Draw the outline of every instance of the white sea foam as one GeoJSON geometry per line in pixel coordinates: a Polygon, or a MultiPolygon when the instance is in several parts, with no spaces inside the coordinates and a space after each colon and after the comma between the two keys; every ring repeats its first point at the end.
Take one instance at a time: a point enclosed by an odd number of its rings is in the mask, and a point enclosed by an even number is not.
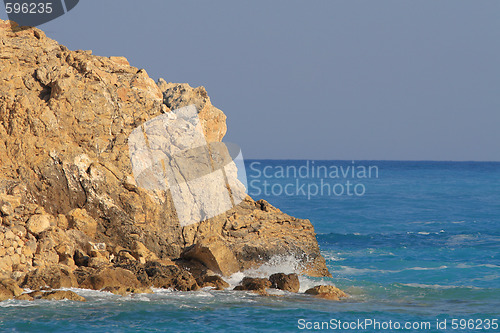
{"type": "Polygon", "coordinates": [[[282,273],[289,274],[294,273],[301,274],[302,266],[301,262],[293,255],[287,256],[277,256],[273,257],[266,263],[258,267],[248,269],[242,272],[238,272],[233,274],[228,278],[224,278],[226,282],[230,284],[231,287],[234,287],[240,283],[244,277],[267,278],[271,275],[275,273],[282,273]]]}
{"type": "Polygon", "coordinates": [[[327,278],[317,279],[311,278],[302,274],[303,266],[299,259],[292,255],[287,256],[277,256],[272,258],[266,263],[258,267],[253,268],[240,272],[235,273],[229,277],[224,278],[225,281],[230,284],[230,290],[240,283],[244,277],[266,278],[275,273],[283,273],[287,274],[296,273],[299,277],[300,288],[299,292],[303,292],[310,288],[321,284],[324,285],[334,285],[332,281],[327,278]]]}
{"type": "Polygon", "coordinates": [[[480,264],[474,265],[463,263],[461,263],[457,265],[456,268],[475,268],[479,267],[494,268],[500,268],[500,266],[491,264],[480,264]]]}
{"type": "Polygon", "coordinates": [[[0,308],[17,307],[25,307],[33,306],[37,305],[33,302],[28,301],[10,300],[7,300],[0,302],[0,308]]]}
{"type": "Polygon", "coordinates": [[[457,235],[453,236],[447,241],[446,245],[450,246],[454,246],[461,245],[465,244],[473,240],[475,240],[479,237],[477,235],[467,234],[460,234],[462,235],[457,235]]]}
{"type": "Polygon", "coordinates": [[[438,289],[442,290],[449,289],[469,289],[480,290],[484,288],[482,288],[471,286],[465,286],[447,285],[431,284],[409,283],[400,283],[400,285],[417,288],[432,289],[438,289]]]}
{"type": "Polygon", "coordinates": [[[446,231],[442,229],[439,231],[434,232],[426,231],[420,231],[418,232],[408,231],[407,234],[411,234],[426,235],[436,235],[447,232],[446,231]]]}
{"type": "Polygon", "coordinates": [[[346,266],[340,266],[340,270],[336,270],[333,272],[345,275],[354,275],[370,273],[383,273],[381,274],[390,273],[397,273],[405,271],[417,271],[436,270],[440,270],[449,268],[445,265],[437,267],[413,267],[405,268],[397,270],[388,270],[368,268],[358,268],[346,266]]]}

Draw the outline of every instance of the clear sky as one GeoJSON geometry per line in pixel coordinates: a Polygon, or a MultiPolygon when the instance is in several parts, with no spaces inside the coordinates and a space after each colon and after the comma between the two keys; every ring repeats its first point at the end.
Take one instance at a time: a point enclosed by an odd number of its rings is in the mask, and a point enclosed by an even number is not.
{"type": "MultiPolygon", "coordinates": [[[[67,14],[40,27],[51,37],[72,49],[91,49],[97,56],[121,55],[127,57],[132,65],[145,69],[155,80],[160,77],[171,82],[186,82],[193,86],[205,85],[214,105],[228,114],[228,140],[241,145],[245,158],[299,159],[477,160],[500,161],[500,1],[425,0],[421,1],[394,0],[360,1],[351,0],[277,1],[225,1],[81,0],[79,5],[67,14]]],[[[0,16],[7,19],[3,9],[0,16]]]]}

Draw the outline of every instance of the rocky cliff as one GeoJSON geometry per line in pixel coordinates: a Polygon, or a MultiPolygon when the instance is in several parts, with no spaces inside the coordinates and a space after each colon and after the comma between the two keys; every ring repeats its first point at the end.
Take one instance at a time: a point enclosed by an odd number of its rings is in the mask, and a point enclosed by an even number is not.
{"type": "Polygon", "coordinates": [[[248,197],[234,209],[208,220],[184,227],[179,225],[170,193],[166,191],[151,191],[138,187],[133,177],[127,139],[133,130],[150,119],[184,106],[196,105],[205,136],[209,142],[221,141],[226,131],[226,117],[222,111],[213,106],[204,87],[193,88],[186,84],[168,83],[161,79],[156,84],[144,70],[132,67],[124,57],[95,57],[91,51],[71,51],[47,37],[40,29],[12,30],[9,21],[0,22],[0,274],[25,282],[23,286],[33,286],[45,268],[57,271],[54,276],[71,276],[69,286],[85,285],[87,270],[119,265],[140,275],[137,267],[154,261],[176,265],[167,266],[211,271],[225,275],[259,265],[277,256],[295,256],[306,274],[323,277],[329,274],[318,248],[313,227],[309,221],[291,217],[264,201],[255,201],[248,197]],[[33,271],[40,273],[33,278],[33,271]]]}

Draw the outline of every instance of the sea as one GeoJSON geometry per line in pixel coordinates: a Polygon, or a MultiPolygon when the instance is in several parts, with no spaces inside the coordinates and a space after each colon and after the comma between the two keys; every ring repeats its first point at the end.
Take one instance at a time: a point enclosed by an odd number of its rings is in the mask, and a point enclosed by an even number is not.
{"type": "MultiPolygon", "coordinates": [[[[331,278],[300,277],[301,291],[319,284],[336,285],[351,296],[340,302],[317,299],[308,295],[275,291],[268,297],[242,291],[204,289],[196,292],[179,292],[168,290],[157,290],[152,294],[122,297],[103,292],[84,290],[74,290],[87,298],[87,302],[55,301],[6,301],[0,303],[0,331],[13,332],[293,332],[310,331],[371,332],[500,332],[500,162],[372,161],[246,160],[246,181],[249,194],[255,199],[264,199],[284,212],[296,217],[310,220],[314,226],[321,251],[332,274],[331,278]]],[[[227,279],[233,287],[244,276],[267,276],[276,272],[300,272],[300,264],[293,255],[274,258],[264,266],[236,274],[227,279]]]]}

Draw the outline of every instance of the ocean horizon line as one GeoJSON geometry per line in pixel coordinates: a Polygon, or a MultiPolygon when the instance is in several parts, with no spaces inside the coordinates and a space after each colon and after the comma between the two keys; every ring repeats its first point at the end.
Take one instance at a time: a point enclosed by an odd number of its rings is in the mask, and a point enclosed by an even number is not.
{"type": "Polygon", "coordinates": [[[245,161],[318,161],[329,162],[333,161],[340,162],[350,162],[354,161],[363,162],[421,162],[444,163],[491,163],[500,164],[500,160],[498,161],[476,160],[401,160],[379,159],[317,159],[309,158],[305,159],[299,158],[277,158],[273,159],[269,158],[245,158],[245,161]]]}

